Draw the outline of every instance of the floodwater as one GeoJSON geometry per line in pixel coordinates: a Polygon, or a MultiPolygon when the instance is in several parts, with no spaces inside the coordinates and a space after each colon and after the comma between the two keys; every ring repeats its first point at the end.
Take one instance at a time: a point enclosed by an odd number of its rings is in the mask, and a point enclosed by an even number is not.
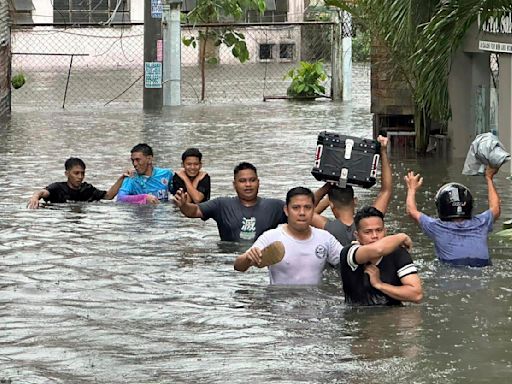
{"type": "MultiPolygon", "coordinates": [[[[327,102],[295,103],[281,101],[243,105],[200,105],[183,107],[147,115],[137,109],[110,108],[68,111],[34,111],[29,108],[16,108],[0,130],[0,332],[0,377],[16,383],[423,383],[509,383],[512,372],[512,266],[510,244],[495,236],[489,239],[494,266],[480,269],[446,267],[435,260],[432,245],[405,215],[403,175],[410,168],[423,172],[426,185],[418,197],[420,207],[433,215],[433,193],[447,180],[459,180],[471,186],[479,212],[486,207],[486,190],[482,177],[465,178],[460,175],[462,161],[433,156],[419,160],[409,153],[393,153],[395,193],[387,220],[389,232],[406,231],[416,241],[413,253],[423,279],[425,298],[422,304],[393,308],[350,308],[345,305],[336,271],[329,270],[319,288],[289,289],[269,288],[266,271],[253,269],[244,274],[233,271],[233,260],[247,245],[219,243],[215,223],[184,218],[170,202],[155,207],[123,205],[112,202],[55,205],[34,211],[24,208],[31,192],[63,177],[63,161],[71,155],[80,157],[87,163],[87,181],[106,189],[129,164],[129,149],[139,141],[153,145],[158,166],[178,168],[181,152],[188,146],[199,146],[204,154],[204,167],[212,176],[213,196],[232,194],[232,169],[240,160],[254,162],[259,169],[262,196],[284,197],[290,187],[304,185],[314,188],[321,186],[310,174],[318,132],[324,129],[361,136],[371,136],[367,78],[355,83],[355,101],[342,103],[327,102]]],[[[510,182],[503,171],[495,180],[505,205],[496,230],[512,215],[510,182]]],[[[378,189],[357,190],[361,204],[372,202],[378,189]]]]}

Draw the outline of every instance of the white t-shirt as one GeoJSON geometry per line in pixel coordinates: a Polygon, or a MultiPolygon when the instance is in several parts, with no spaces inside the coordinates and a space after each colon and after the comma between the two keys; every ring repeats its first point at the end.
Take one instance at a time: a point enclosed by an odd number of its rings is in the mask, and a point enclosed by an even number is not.
{"type": "Polygon", "coordinates": [[[311,227],[312,232],[311,237],[306,240],[299,240],[294,238],[286,232],[283,225],[277,228],[266,231],[257,239],[253,246],[262,249],[275,241],[279,240],[283,243],[285,250],[285,254],[283,258],[279,263],[269,266],[269,270],[270,284],[281,285],[318,285],[321,280],[323,271],[327,263],[334,266],[339,264],[342,245],[331,234],[324,230],[311,227]]]}

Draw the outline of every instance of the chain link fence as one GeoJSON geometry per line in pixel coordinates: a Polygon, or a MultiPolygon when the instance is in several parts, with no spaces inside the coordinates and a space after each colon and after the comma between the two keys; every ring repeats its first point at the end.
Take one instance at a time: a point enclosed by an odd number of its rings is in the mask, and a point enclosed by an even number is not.
{"type": "MultiPolygon", "coordinates": [[[[124,103],[142,105],[144,25],[140,24],[111,27],[64,28],[53,25],[25,28],[18,26],[12,29],[12,75],[23,73],[27,79],[24,87],[12,91],[12,106],[29,105],[33,107],[61,107],[100,106],[124,103]]],[[[286,74],[301,61],[323,60],[328,76],[325,86],[326,94],[330,95],[331,73],[330,65],[335,23],[310,23],[236,26],[236,31],[244,34],[250,57],[249,61],[242,64],[234,57],[228,47],[205,43],[208,55],[216,58],[216,64],[207,64],[205,68],[205,102],[239,102],[261,100],[267,97],[283,97],[292,79],[285,79],[286,74]]],[[[181,45],[182,101],[186,105],[201,102],[201,69],[199,63],[199,47],[181,45]]],[[[182,37],[198,36],[198,27],[182,26],[182,37]]]]}
{"type": "Polygon", "coordinates": [[[23,87],[12,92],[12,104],[14,108],[18,105],[29,105],[35,107],[43,107],[97,105],[104,105],[117,97],[116,102],[127,102],[140,103],[142,94],[143,50],[143,25],[132,25],[113,28],[69,28],[49,26],[39,26],[31,28],[12,28],[12,74],[23,73],[27,80],[23,87]]]}

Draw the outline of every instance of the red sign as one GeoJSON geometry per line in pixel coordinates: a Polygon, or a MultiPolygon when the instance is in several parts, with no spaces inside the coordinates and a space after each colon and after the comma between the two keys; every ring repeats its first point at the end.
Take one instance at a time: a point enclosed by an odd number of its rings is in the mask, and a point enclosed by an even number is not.
{"type": "Polygon", "coordinates": [[[164,61],[163,60],[163,41],[164,40],[160,39],[158,40],[157,41],[157,47],[156,60],[160,62],[164,61]]]}

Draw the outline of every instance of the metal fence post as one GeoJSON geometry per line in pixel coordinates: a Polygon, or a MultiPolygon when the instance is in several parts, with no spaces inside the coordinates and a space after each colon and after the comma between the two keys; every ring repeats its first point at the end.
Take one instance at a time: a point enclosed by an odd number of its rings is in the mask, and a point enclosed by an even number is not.
{"type": "Polygon", "coordinates": [[[70,62],[68,72],[67,78],[64,95],[63,100],[62,108],[64,109],[65,107],[65,103],[68,89],[71,72],[73,61],[74,56],[75,55],[71,54],[70,62]]]}

